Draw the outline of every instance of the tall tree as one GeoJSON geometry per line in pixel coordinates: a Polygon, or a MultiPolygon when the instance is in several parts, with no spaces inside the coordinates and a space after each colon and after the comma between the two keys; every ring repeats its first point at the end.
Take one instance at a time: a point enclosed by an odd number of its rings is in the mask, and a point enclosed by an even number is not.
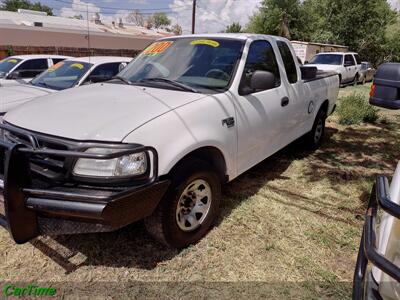
{"type": "Polygon", "coordinates": [[[15,11],[19,9],[25,9],[37,11],[43,11],[47,13],[48,15],[53,16],[53,9],[48,6],[44,5],[39,2],[35,2],[35,3],[31,2],[28,0],[3,0],[0,6],[0,10],[15,11]]]}
{"type": "Polygon", "coordinates": [[[149,22],[153,24],[155,28],[159,28],[163,26],[168,26],[171,24],[171,20],[169,19],[165,13],[154,13],[148,21],[149,22]]]}
{"type": "Polygon", "coordinates": [[[225,32],[228,33],[238,33],[242,32],[242,25],[241,27],[240,23],[233,22],[233,23],[226,27],[226,28],[225,32]]]}
{"type": "Polygon", "coordinates": [[[301,39],[304,34],[300,29],[302,28],[304,20],[300,0],[263,0],[261,4],[259,12],[252,17],[246,30],[250,32],[270,34],[283,36],[290,39],[301,39]]]}
{"type": "Polygon", "coordinates": [[[136,10],[132,12],[127,15],[126,20],[130,23],[135,24],[133,25],[144,27],[144,25],[145,21],[143,16],[140,12],[139,10],[136,10]]]}

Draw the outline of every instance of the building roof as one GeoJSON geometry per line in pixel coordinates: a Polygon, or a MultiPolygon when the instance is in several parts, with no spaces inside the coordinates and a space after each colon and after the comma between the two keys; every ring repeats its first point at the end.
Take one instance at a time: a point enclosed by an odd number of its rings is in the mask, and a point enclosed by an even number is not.
{"type": "Polygon", "coordinates": [[[70,58],[66,60],[72,61],[89,63],[96,64],[108,63],[117,62],[129,62],[133,59],[132,58],[126,57],[103,56],[90,56],[92,57],[88,57],[70,58]]]}
{"type": "Polygon", "coordinates": [[[45,29],[50,29],[62,31],[68,31],[87,32],[89,27],[90,32],[94,34],[99,33],[112,33],[122,35],[137,35],[153,37],[158,37],[169,36],[170,34],[163,30],[148,29],[141,27],[125,24],[121,27],[117,24],[110,24],[99,22],[88,22],[84,20],[54,16],[48,16],[40,13],[24,10],[20,10],[20,12],[0,11],[0,27],[5,26],[21,26],[29,28],[30,27],[42,27],[45,29]]]}
{"type": "Polygon", "coordinates": [[[308,45],[313,45],[329,47],[344,48],[348,49],[348,46],[333,44],[318,43],[312,42],[296,41],[291,41],[291,43],[301,44],[308,45]]]}
{"type": "Polygon", "coordinates": [[[340,55],[353,54],[357,55],[359,53],[353,52],[322,52],[315,55],[319,55],[330,54],[336,55],[340,55]]]}

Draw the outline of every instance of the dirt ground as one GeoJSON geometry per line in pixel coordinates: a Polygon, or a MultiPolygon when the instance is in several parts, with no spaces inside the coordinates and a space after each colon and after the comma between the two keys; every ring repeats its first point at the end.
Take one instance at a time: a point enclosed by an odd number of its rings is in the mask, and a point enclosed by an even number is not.
{"type": "MultiPolygon", "coordinates": [[[[147,297],[156,299],[205,299],[211,297],[221,298],[298,299],[345,299],[351,297],[351,284],[360,238],[364,212],[375,175],[381,173],[391,176],[395,168],[400,148],[400,118],[395,114],[380,113],[386,116],[378,125],[340,126],[335,121],[335,116],[328,118],[326,140],[322,147],[314,153],[306,151],[298,141],[271,157],[233,181],[224,188],[222,214],[213,230],[198,244],[179,252],[169,250],[153,241],[146,233],[141,222],[114,233],[54,237],[42,237],[23,245],[14,245],[5,229],[0,229],[0,246],[1,252],[0,279],[7,282],[57,287],[57,295],[63,298],[107,298],[122,299],[147,297]]],[[[355,90],[367,94],[370,86],[342,88],[341,95],[347,94],[355,90]]]]}

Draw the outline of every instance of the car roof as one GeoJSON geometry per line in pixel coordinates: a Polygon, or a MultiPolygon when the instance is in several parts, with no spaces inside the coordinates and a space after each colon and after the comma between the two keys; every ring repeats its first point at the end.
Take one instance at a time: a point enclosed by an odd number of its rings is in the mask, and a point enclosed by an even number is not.
{"type": "Polygon", "coordinates": [[[124,57],[104,56],[92,56],[90,57],[82,57],[70,58],[66,60],[68,61],[72,61],[89,63],[94,64],[110,63],[117,62],[129,62],[134,58],[128,57],[124,57]]]}
{"type": "Polygon", "coordinates": [[[7,58],[7,59],[12,58],[20,59],[24,60],[26,59],[30,59],[51,58],[65,58],[63,59],[72,58],[69,56],[58,55],[42,54],[33,54],[31,55],[16,55],[8,57],[7,58]]]}
{"type": "Polygon", "coordinates": [[[271,35],[256,34],[246,33],[215,33],[213,34],[203,34],[185,35],[168,37],[160,39],[160,40],[173,38],[179,39],[180,38],[225,38],[241,40],[253,39],[262,38],[268,37],[277,40],[281,40],[285,38],[271,35]]]}

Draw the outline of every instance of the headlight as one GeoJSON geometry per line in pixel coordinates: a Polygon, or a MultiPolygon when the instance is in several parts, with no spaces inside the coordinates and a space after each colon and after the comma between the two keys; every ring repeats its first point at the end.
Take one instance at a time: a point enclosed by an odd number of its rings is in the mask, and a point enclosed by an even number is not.
{"type": "MultiPolygon", "coordinates": [[[[76,163],[73,171],[74,175],[96,177],[119,177],[136,176],[144,174],[147,170],[147,158],[145,153],[141,152],[124,156],[118,158],[105,160],[93,159],[80,158],[76,163]]],[[[121,151],[121,149],[95,148],[91,148],[86,151],[86,153],[95,154],[109,154],[121,151]]]]}

